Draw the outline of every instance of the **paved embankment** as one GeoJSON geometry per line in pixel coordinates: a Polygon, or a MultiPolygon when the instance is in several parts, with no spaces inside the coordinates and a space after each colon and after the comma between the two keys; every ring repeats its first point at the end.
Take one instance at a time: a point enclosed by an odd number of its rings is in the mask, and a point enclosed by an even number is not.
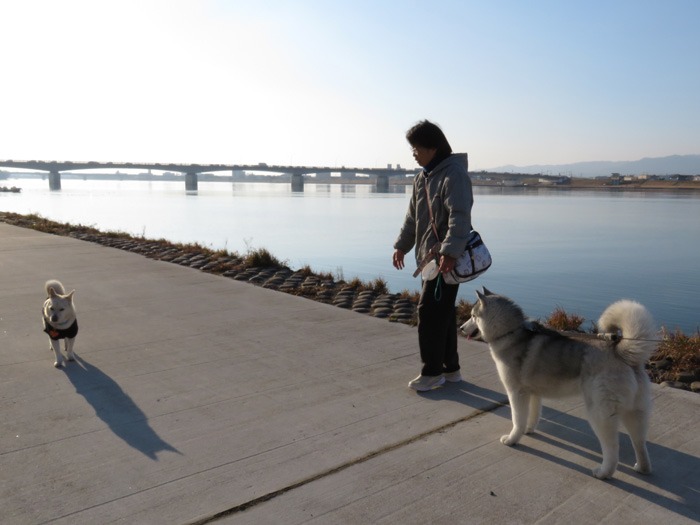
{"type": "Polygon", "coordinates": [[[653,386],[655,402],[649,446],[656,473],[643,477],[632,471],[633,456],[627,435],[622,435],[621,468],[611,482],[598,481],[589,474],[600,458],[598,443],[588,426],[580,399],[547,402],[540,430],[512,449],[499,444],[498,437],[509,429],[509,409],[486,345],[459,339],[465,381],[422,395],[405,387],[419,369],[415,328],[77,239],[49,235],[0,223],[0,268],[4,294],[0,311],[0,473],[0,506],[3,524],[65,524],[308,523],[693,523],[700,519],[700,437],[700,395],[653,386]],[[57,371],[39,318],[45,280],[56,277],[75,293],[81,327],[75,349],[80,359],[57,371]]]}

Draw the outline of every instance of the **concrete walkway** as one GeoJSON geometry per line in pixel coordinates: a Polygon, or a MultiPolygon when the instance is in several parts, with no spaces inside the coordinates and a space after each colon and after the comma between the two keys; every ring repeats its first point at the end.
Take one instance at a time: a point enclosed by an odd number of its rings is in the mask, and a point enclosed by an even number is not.
{"type": "Polygon", "coordinates": [[[0,223],[0,272],[3,292],[0,310],[0,522],[4,524],[219,524],[512,523],[621,524],[696,523],[700,518],[700,395],[654,386],[655,404],[649,446],[655,473],[644,477],[632,471],[633,455],[627,435],[622,435],[621,466],[614,479],[603,483],[589,475],[601,456],[579,399],[547,402],[540,430],[512,449],[499,443],[499,437],[510,429],[510,412],[486,344],[459,340],[464,382],[419,395],[405,386],[420,371],[414,328],[114,249],[0,223]],[[77,361],[55,370],[47,337],[41,330],[40,309],[45,298],[44,283],[49,278],[59,278],[69,290],[74,288],[81,329],[76,342],[77,361]]]}

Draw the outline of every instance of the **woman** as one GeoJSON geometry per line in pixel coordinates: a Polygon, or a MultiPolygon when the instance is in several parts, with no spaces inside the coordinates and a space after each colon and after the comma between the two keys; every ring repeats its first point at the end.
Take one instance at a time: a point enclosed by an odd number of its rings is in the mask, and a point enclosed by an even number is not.
{"type": "MultiPolygon", "coordinates": [[[[404,255],[414,248],[417,264],[430,255],[431,248],[436,250],[440,275],[453,270],[456,261],[463,252],[471,233],[471,210],[473,202],[471,183],[468,174],[468,163],[467,154],[454,154],[443,132],[436,124],[423,120],[407,131],[406,138],[412,148],[414,159],[423,169],[414,179],[412,196],[402,228],[394,245],[393,264],[396,269],[404,269],[404,255]],[[430,206],[439,238],[438,239],[431,225],[431,213],[430,206]]],[[[462,380],[457,349],[456,298],[459,284],[448,284],[439,276],[428,280],[423,280],[418,307],[418,333],[420,354],[423,365],[420,375],[408,383],[409,388],[419,391],[427,391],[442,385],[445,381],[458,382],[462,380]]]]}

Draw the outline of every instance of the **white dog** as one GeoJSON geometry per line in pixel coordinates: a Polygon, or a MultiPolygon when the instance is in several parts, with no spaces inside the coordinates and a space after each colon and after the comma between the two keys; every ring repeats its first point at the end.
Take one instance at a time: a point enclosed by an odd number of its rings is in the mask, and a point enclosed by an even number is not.
{"type": "Polygon", "coordinates": [[[78,329],[76,313],[73,301],[74,290],[66,294],[63,286],[58,280],[48,280],[45,285],[46,292],[48,297],[44,303],[42,311],[43,315],[43,326],[50,339],[51,348],[55,354],[54,367],[62,366],[64,359],[60,349],[60,340],[65,338],[65,350],[68,362],[74,360],[73,348],[78,329]]]}
{"type": "Polygon", "coordinates": [[[641,304],[627,300],[618,301],[605,310],[598,322],[598,330],[609,333],[607,339],[588,336],[568,336],[526,320],[522,311],[511,299],[484,290],[484,294],[477,292],[478,300],[472,310],[471,317],[460,329],[465,335],[472,336],[478,331],[482,339],[488,343],[501,380],[507,392],[511,408],[513,427],[510,433],[501,437],[501,442],[507,445],[516,445],[523,435],[534,431],[541,415],[541,397],[561,397],[578,393],[583,394],[589,421],[601,444],[603,460],[601,465],[593,470],[593,476],[602,479],[611,477],[617,468],[619,453],[618,425],[621,420],[629,432],[636,455],[635,471],[642,473],[651,473],[651,465],[646,446],[646,439],[650,414],[650,381],[643,366],[655,349],[655,324],[649,312],[641,304]]]}

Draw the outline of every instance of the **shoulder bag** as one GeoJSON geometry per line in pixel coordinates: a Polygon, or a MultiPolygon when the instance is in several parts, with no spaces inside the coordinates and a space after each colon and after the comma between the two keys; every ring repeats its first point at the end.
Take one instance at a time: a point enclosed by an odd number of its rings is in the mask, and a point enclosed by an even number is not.
{"type": "MultiPolygon", "coordinates": [[[[453,270],[443,275],[444,282],[448,284],[458,284],[470,281],[482,274],[491,266],[492,262],[491,255],[483,240],[477,231],[472,230],[464,251],[461,256],[457,259],[453,270]]],[[[431,249],[430,254],[434,254],[435,258],[439,257],[439,247],[440,239],[432,209],[428,186],[426,181],[425,189],[432,230],[438,240],[438,244],[431,249]]],[[[433,279],[438,274],[434,270],[431,274],[433,279]]]]}

